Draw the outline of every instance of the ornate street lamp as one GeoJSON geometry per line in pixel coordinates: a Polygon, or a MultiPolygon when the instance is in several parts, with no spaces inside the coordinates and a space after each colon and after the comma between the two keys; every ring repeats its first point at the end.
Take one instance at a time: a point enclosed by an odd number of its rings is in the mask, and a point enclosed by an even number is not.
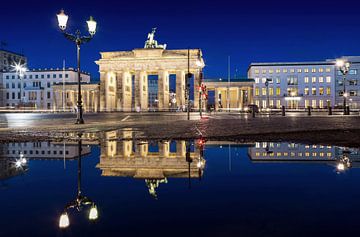
{"type": "Polygon", "coordinates": [[[80,46],[85,43],[89,42],[92,39],[96,32],[97,23],[93,18],[91,15],[90,18],[87,22],[89,35],[90,36],[81,36],[80,30],[76,30],[75,34],[76,35],[65,32],[67,24],[68,18],[68,17],[64,12],[64,10],[60,10],[62,11],[58,15],[57,13],[58,24],[60,29],[63,33],[65,37],[66,38],[71,41],[75,43],[77,47],[77,61],[78,83],[78,96],[77,105],[78,109],[77,114],[77,119],[76,124],[82,124],[84,123],[83,114],[82,101],[81,86],[80,63],[80,46]]]}
{"type": "Polygon", "coordinates": [[[92,200],[87,197],[82,195],[81,188],[81,163],[82,147],[82,143],[81,138],[82,134],[79,134],[78,143],[78,168],[77,175],[78,173],[77,180],[77,194],[75,199],[66,205],[59,219],[59,227],[63,229],[69,227],[70,223],[68,212],[69,209],[75,209],[79,212],[86,206],[91,206],[89,213],[88,218],[90,221],[94,221],[98,219],[98,210],[96,204],[92,200]]]}
{"type": "Polygon", "coordinates": [[[343,76],[343,103],[344,115],[349,115],[349,112],[347,108],[346,99],[347,98],[346,87],[345,82],[346,84],[346,76],[348,73],[350,69],[351,63],[347,61],[342,60],[344,59],[339,59],[337,60],[336,61],[336,65],[338,69],[339,69],[343,76]]]}

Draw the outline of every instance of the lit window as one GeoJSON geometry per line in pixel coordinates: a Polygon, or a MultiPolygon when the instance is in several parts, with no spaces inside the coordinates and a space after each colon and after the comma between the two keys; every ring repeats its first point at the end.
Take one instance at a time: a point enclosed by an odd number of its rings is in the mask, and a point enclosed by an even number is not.
{"type": "Polygon", "coordinates": [[[259,78],[255,78],[255,83],[259,83],[259,78]]]}
{"type": "Polygon", "coordinates": [[[304,90],[304,94],[307,95],[309,95],[309,88],[305,88],[304,90]]]}
{"type": "Polygon", "coordinates": [[[309,77],[304,77],[304,83],[309,83],[309,77]]]}
{"type": "Polygon", "coordinates": [[[316,95],[316,88],[312,88],[312,95],[316,95]]]}
{"type": "Polygon", "coordinates": [[[269,95],[272,96],[273,96],[274,92],[274,89],[273,88],[269,88],[269,95]]]}
{"type": "Polygon", "coordinates": [[[319,95],[324,95],[324,89],[325,88],[321,87],[319,89],[319,95]]]}
{"type": "Polygon", "coordinates": [[[276,73],[280,73],[281,70],[280,69],[276,69],[276,73]]]}
{"type": "Polygon", "coordinates": [[[280,84],[280,78],[276,78],[276,83],[279,84],[280,84]]]}
{"type": "Polygon", "coordinates": [[[295,71],[295,69],[290,69],[290,73],[294,73],[295,71]]]}
{"type": "Polygon", "coordinates": [[[281,92],[281,88],[277,87],[276,90],[276,95],[279,96],[281,92]]]}
{"type": "Polygon", "coordinates": [[[331,68],[326,68],[326,72],[331,72],[331,68]]]}
{"type": "Polygon", "coordinates": [[[312,68],[311,72],[312,71],[314,74],[316,72],[316,68],[312,68]]]}
{"type": "Polygon", "coordinates": [[[303,153],[302,155],[302,152],[299,152],[298,155],[300,157],[302,157],[303,153]]]}
{"type": "Polygon", "coordinates": [[[310,71],[308,70],[310,69],[306,68],[304,70],[305,73],[308,73],[310,71]]]}
{"type": "Polygon", "coordinates": [[[266,96],[267,92],[266,94],[266,88],[262,88],[262,95],[265,96],[266,96]]]}
{"type": "Polygon", "coordinates": [[[329,87],[326,88],[326,93],[327,95],[331,95],[331,88],[329,87]]]}
{"type": "Polygon", "coordinates": [[[312,83],[316,83],[316,77],[312,77],[312,83]]]}
{"type": "Polygon", "coordinates": [[[288,72],[287,69],[283,69],[283,73],[287,73],[288,72]]]}
{"type": "Polygon", "coordinates": [[[319,83],[323,83],[324,82],[324,78],[323,77],[319,77],[319,83]]]}
{"type": "Polygon", "coordinates": [[[262,83],[265,83],[266,82],[266,78],[262,78],[262,83]]]}
{"type": "Polygon", "coordinates": [[[259,96],[259,88],[257,86],[255,89],[255,96],[259,96]]]}
{"type": "Polygon", "coordinates": [[[259,69],[256,69],[254,70],[255,74],[259,74],[259,69]]]}
{"type": "Polygon", "coordinates": [[[266,69],[263,69],[262,72],[262,74],[266,74],[266,69]]]}
{"type": "Polygon", "coordinates": [[[329,83],[331,83],[331,76],[327,76],[326,78],[326,82],[329,83]]]}
{"type": "Polygon", "coordinates": [[[271,69],[269,70],[269,74],[271,74],[275,71],[272,69],[271,69]]]}
{"type": "Polygon", "coordinates": [[[276,106],[277,108],[281,107],[281,101],[279,100],[276,101],[276,106]]]}
{"type": "Polygon", "coordinates": [[[300,73],[302,72],[302,69],[298,68],[300,69],[297,69],[297,72],[300,73]]]}
{"type": "Polygon", "coordinates": [[[324,70],[323,68],[319,68],[319,72],[321,73],[325,71],[324,70]]]}

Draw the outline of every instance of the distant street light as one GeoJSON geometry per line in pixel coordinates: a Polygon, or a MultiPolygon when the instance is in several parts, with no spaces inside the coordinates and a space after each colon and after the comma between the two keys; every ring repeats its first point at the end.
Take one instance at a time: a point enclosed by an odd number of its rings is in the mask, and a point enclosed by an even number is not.
{"type": "Polygon", "coordinates": [[[27,70],[26,66],[20,62],[19,62],[17,63],[16,63],[12,66],[14,71],[17,73],[20,79],[20,101],[19,105],[21,105],[23,101],[23,79],[24,75],[27,70]]]}
{"type": "Polygon", "coordinates": [[[91,15],[90,18],[87,22],[89,35],[91,36],[83,36],[79,35],[81,34],[79,30],[76,31],[75,34],[70,34],[65,32],[66,27],[67,25],[68,17],[64,12],[64,10],[60,10],[62,11],[58,15],[57,13],[58,24],[60,29],[63,33],[66,38],[71,41],[75,43],[77,47],[77,61],[78,83],[78,98],[77,105],[78,109],[77,114],[77,119],[76,124],[82,124],[84,123],[83,116],[82,99],[81,90],[81,85],[80,64],[80,45],[81,45],[88,42],[92,39],[96,32],[97,23],[93,18],[91,15]]]}
{"type": "Polygon", "coordinates": [[[339,69],[343,76],[343,105],[344,115],[349,115],[349,111],[347,109],[347,105],[346,101],[347,97],[346,88],[346,76],[348,73],[350,69],[350,62],[344,61],[343,59],[339,59],[337,60],[336,61],[336,65],[338,69],[339,69]]]}

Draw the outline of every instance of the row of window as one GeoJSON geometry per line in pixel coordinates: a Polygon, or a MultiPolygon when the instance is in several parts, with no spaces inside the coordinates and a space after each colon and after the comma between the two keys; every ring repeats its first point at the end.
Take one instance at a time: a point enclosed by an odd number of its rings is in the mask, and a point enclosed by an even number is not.
{"type": "MultiPolygon", "coordinates": [[[[29,91],[28,94],[28,100],[33,101],[33,100],[37,100],[37,92],[33,91],[29,91]]],[[[11,99],[19,99],[20,101],[21,96],[20,92],[16,93],[14,92],[12,92],[11,95],[11,99]],[[17,97],[16,95],[17,94],[17,97]]],[[[10,98],[10,94],[8,91],[6,94],[6,99],[9,100],[10,98]]],[[[47,92],[47,99],[51,99],[51,93],[49,92],[47,92]]],[[[24,97],[24,94],[23,95],[24,97]]]]}
{"type": "MultiPolygon", "coordinates": [[[[269,108],[267,107],[276,108],[281,108],[281,100],[269,100],[269,106],[267,106],[267,100],[255,100],[255,104],[260,108],[269,108]],[[261,101],[261,105],[260,103],[261,101]]],[[[327,106],[327,104],[329,100],[304,100],[305,104],[304,103],[305,108],[309,107],[310,106],[313,108],[321,108],[319,109],[326,108],[327,106]]],[[[295,108],[299,107],[299,101],[294,101],[296,100],[292,101],[287,101],[287,103],[288,107],[292,107],[295,108]]]]}
{"type": "MultiPolygon", "coordinates": [[[[45,74],[41,74],[41,75],[36,74],[34,75],[24,75],[23,78],[25,79],[29,78],[27,79],[39,79],[39,78],[43,79],[45,78],[45,74]]],[[[52,79],[53,78],[63,78],[63,74],[52,74],[52,79]]],[[[46,78],[51,78],[51,75],[47,73],[46,78]]],[[[17,76],[13,75],[12,74],[11,79],[15,79],[16,77],[17,76]]],[[[6,79],[10,79],[10,75],[6,75],[6,79]]],[[[69,74],[65,74],[65,78],[68,78],[69,76],[69,74]]],[[[20,77],[18,74],[17,78],[20,79],[20,77]]]]}
{"type": "MultiPolygon", "coordinates": [[[[268,81],[271,85],[272,84],[275,82],[276,84],[280,84],[281,81],[280,78],[276,77],[277,78],[255,78],[255,83],[257,84],[261,83],[265,84],[268,79],[268,81]]],[[[326,82],[327,83],[331,83],[331,76],[327,76],[325,77],[322,76],[318,77],[311,77],[311,83],[322,83],[326,82]]],[[[298,85],[298,77],[294,76],[290,76],[288,77],[287,78],[287,84],[290,85],[298,85]]],[[[304,77],[304,83],[309,83],[310,81],[310,77],[304,77]]],[[[342,82],[340,79],[339,82],[341,81],[342,82]]]]}
{"type": "MultiPolygon", "coordinates": [[[[319,87],[319,90],[316,89],[318,88],[311,88],[311,90],[309,88],[305,88],[304,91],[304,95],[309,95],[311,91],[311,95],[317,95],[317,91],[318,93],[318,95],[331,95],[331,89],[330,87],[326,87],[326,89],[323,87],[319,87]]],[[[274,95],[274,88],[275,90],[275,94],[276,96],[280,96],[281,94],[281,88],[279,87],[275,88],[270,87],[272,88],[268,88],[269,97],[274,95]]],[[[298,96],[298,90],[294,88],[292,89],[288,88],[287,91],[287,96],[298,96]]],[[[267,94],[267,88],[261,88],[261,93],[262,96],[266,96],[267,94]]],[[[260,88],[256,86],[255,91],[255,96],[260,96],[260,88]]]]}
{"type": "MultiPolygon", "coordinates": [[[[28,86],[36,87],[37,88],[42,86],[42,83],[41,82],[37,82],[35,81],[31,83],[26,84],[28,83],[23,83],[23,88],[26,88],[28,86]]],[[[16,83],[12,83],[11,86],[12,89],[19,88],[20,90],[21,86],[21,82],[17,83],[17,87],[16,88],[16,83]]],[[[51,82],[47,82],[47,88],[50,88],[52,83],[51,82]]],[[[8,83],[6,83],[6,88],[8,89],[10,88],[10,84],[8,83]]]]}
{"type": "Polygon", "coordinates": [[[283,73],[303,73],[301,72],[309,73],[310,71],[313,73],[320,72],[318,73],[327,72],[331,72],[331,68],[329,67],[325,68],[310,68],[312,69],[306,68],[301,68],[293,69],[295,68],[287,69],[289,68],[277,69],[255,69],[254,72],[256,74],[260,74],[260,72],[263,74],[269,73],[270,74],[276,73],[278,74],[282,72],[283,73]]]}
{"type": "Polygon", "coordinates": [[[261,156],[266,157],[268,156],[273,157],[275,156],[280,157],[289,157],[287,156],[293,157],[297,156],[298,157],[304,157],[302,156],[309,157],[325,157],[325,155],[328,157],[332,157],[332,153],[330,152],[324,153],[326,152],[318,152],[320,153],[314,152],[297,152],[299,153],[291,152],[274,152],[270,153],[266,152],[259,153],[261,152],[256,152],[255,155],[257,157],[261,156]]]}
{"type": "MultiPolygon", "coordinates": [[[[46,153],[44,150],[40,151],[39,150],[35,150],[35,152],[32,150],[26,151],[28,150],[25,150],[20,152],[25,155],[30,154],[30,155],[35,154],[40,154],[45,155],[47,152],[47,155],[52,155],[50,154],[57,155],[57,154],[61,155],[63,154],[63,150],[56,151],[55,149],[52,153],[49,149],[46,153]]],[[[13,149],[11,153],[8,149],[7,151],[7,154],[18,154],[19,152],[14,150],[13,149]]],[[[67,149],[65,152],[66,156],[67,154],[68,156],[69,152],[67,149]]]]}
{"type": "MultiPolygon", "coordinates": [[[[255,144],[255,148],[265,148],[269,147],[270,148],[279,147],[277,148],[281,147],[281,143],[268,142],[264,142],[260,143],[261,142],[256,142],[255,144]]],[[[318,148],[322,149],[327,148],[329,149],[333,147],[332,146],[328,146],[318,145],[320,146],[314,145],[304,145],[304,148],[308,149],[312,148],[316,149],[318,148]]],[[[287,147],[290,148],[298,148],[299,146],[299,144],[295,143],[289,143],[287,147]]]]}

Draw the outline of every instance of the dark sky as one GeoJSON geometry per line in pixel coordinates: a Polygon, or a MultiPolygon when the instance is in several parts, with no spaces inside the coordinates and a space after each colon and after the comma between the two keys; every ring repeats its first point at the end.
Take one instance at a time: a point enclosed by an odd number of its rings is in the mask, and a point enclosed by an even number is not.
{"type": "Polygon", "coordinates": [[[78,28],[86,33],[86,21],[91,14],[98,22],[98,30],[94,40],[82,47],[82,69],[91,72],[93,79],[99,78],[98,68],[94,61],[100,58],[99,51],[129,50],[143,47],[148,32],[154,27],[159,27],[155,37],[159,43],[168,43],[168,49],[177,49],[190,47],[202,49],[206,63],[205,77],[227,77],[227,56],[231,55],[231,67],[232,77],[238,71],[237,75],[246,75],[247,66],[252,62],[273,61],[304,61],[319,60],[346,55],[360,55],[360,4],[355,1],[319,1],[315,0],[291,1],[253,1],[181,0],[157,0],[139,1],[135,0],[119,1],[34,1],[2,1],[1,6],[0,23],[1,21],[0,40],[8,42],[7,49],[27,54],[30,68],[62,67],[62,62],[65,58],[68,66],[76,66],[76,47],[65,39],[58,31],[56,15],[62,7],[69,16],[69,30],[74,31],[78,28]]]}

